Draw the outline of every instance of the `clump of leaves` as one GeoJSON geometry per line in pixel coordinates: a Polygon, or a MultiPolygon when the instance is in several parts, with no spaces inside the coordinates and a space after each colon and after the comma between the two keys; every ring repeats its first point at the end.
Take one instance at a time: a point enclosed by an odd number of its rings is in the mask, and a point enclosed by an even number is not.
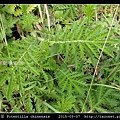
{"type": "Polygon", "coordinates": [[[68,112],[74,105],[75,101],[75,97],[71,96],[66,96],[68,97],[63,96],[62,97],[61,101],[58,101],[56,107],[56,109],[60,111],[61,112],[68,112]],[[68,105],[69,105],[69,106],[68,107],[68,105]]]}

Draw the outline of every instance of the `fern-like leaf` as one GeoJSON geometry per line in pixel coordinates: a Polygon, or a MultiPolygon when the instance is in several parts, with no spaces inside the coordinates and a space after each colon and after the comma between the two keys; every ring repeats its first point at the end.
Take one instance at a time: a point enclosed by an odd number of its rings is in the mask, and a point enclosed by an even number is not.
{"type": "Polygon", "coordinates": [[[59,102],[58,100],[57,105],[53,105],[56,106],[57,110],[58,108],[60,112],[68,112],[74,105],[75,99],[76,98],[72,96],[68,96],[66,97],[62,96],[61,102],[60,100],[59,102]]]}

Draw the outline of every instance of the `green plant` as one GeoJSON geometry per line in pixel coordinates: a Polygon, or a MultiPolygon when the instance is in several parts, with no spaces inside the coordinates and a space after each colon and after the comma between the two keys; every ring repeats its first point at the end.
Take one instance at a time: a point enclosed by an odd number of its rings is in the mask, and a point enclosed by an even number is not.
{"type": "MultiPolygon", "coordinates": [[[[120,69],[119,64],[120,57],[119,50],[120,52],[119,29],[119,22],[115,16],[114,24],[118,27],[114,27],[110,32],[108,28],[110,24],[105,17],[107,13],[101,17],[101,19],[96,19],[95,12],[99,14],[99,8],[105,6],[99,5],[54,5],[27,5],[15,4],[13,5],[0,5],[0,27],[1,25],[0,34],[0,94],[1,92],[0,101],[0,111],[7,112],[77,112],[120,112],[119,105],[120,105],[119,98],[120,91],[119,84],[120,82],[119,77],[120,77],[119,73],[120,69]],[[109,37],[104,43],[109,32],[109,37]],[[104,21],[105,25],[101,25],[104,21]],[[15,34],[14,30],[17,31],[15,34]],[[103,49],[104,44],[105,48],[103,49]]],[[[111,12],[110,20],[114,18],[114,13],[111,12]]],[[[118,15],[117,10],[115,15],[116,17],[118,15]]],[[[115,5],[116,11],[118,7],[115,5]]],[[[105,11],[108,10],[106,7],[105,11]]]]}

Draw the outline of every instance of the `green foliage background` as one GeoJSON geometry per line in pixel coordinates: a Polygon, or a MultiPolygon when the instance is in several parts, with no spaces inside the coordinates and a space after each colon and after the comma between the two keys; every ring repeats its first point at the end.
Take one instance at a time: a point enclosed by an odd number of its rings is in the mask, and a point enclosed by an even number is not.
{"type": "Polygon", "coordinates": [[[48,22],[47,12],[45,12],[45,5],[31,4],[26,5],[18,4],[11,5],[0,5],[0,53],[0,111],[5,112],[68,112],[120,112],[120,35],[120,23],[119,19],[120,9],[118,9],[113,25],[97,69],[96,73],[87,101],[85,102],[91,83],[97,62],[109,31],[109,30],[117,5],[83,5],[75,4],[71,5],[67,4],[61,4],[47,5],[47,9],[50,17],[50,26],[48,22]],[[40,15],[40,11],[42,12],[42,16],[40,15]]]}

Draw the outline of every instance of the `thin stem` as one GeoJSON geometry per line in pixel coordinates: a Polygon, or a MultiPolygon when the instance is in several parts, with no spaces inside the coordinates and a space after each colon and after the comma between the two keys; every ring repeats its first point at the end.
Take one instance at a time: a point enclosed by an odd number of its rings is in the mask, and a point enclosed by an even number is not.
{"type": "Polygon", "coordinates": [[[99,63],[104,50],[106,44],[109,36],[110,34],[110,32],[112,28],[113,23],[117,13],[119,7],[119,3],[116,8],[116,10],[113,18],[112,21],[111,25],[106,38],[102,49],[100,53],[100,55],[97,62],[93,76],[91,82],[89,89],[87,93],[87,95],[85,101],[83,105],[82,111],[80,112],[83,112],[84,108],[85,105],[87,101],[92,87],[95,76],[98,66],[99,63]]]}
{"type": "Polygon", "coordinates": [[[38,3],[38,7],[40,15],[42,22],[43,24],[43,20],[42,11],[40,5],[38,3]]]}
{"type": "MultiPolygon", "coordinates": [[[[1,26],[1,31],[3,35],[3,37],[5,41],[6,47],[8,45],[6,37],[5,29],[4,26],[1,14],[0,13],[1,26]]],[[[10,58],[10,53],[8,49],[7,50],[8,54],[9,58],[10,58]]],[[[13,64],[11,60],[10,61],[10,63],[13,64]]]]}
{"type": "Polygon", "coordinates": [[[44,4],[46,12],[48,23],[48,27],[50,32],[50,19],[48,11],[47,4],[44,4]]]}

